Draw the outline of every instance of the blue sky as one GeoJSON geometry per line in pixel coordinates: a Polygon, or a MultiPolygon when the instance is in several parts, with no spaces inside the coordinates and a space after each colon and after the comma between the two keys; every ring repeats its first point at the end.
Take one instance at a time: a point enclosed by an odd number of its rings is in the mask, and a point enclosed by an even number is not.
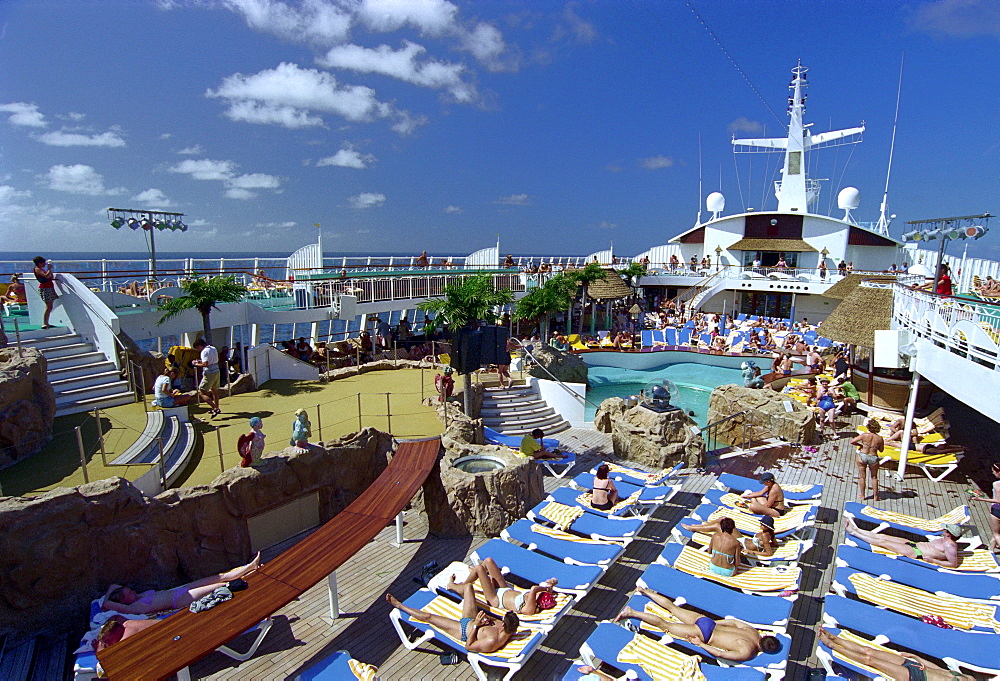
{"type": "MultiPolygon", "coordinates": [[[[289,251],[315,239],[314,223],[322,223],[326,251],[468,253],[500,239],[504,252],[585,254],[608,247],[630,256],[693,226],[699,204],[699,144],[704,194],[722,189],[730,213],[746,205],[772,209],[775,157],[732,155],[731,136],[784,136],[786,85],[798,59],[811,70],[807,116],[816,131],[867,124],[863,144],[822,151],[813,175],[826,179],[820,212],[826,212],[839,189],[852,184],[863,193],[857,220],[876,220],[885,181],[901,56],[905,58],[900,115],[889,197],[896,236],[906,220],[1000,211],[999,3],[992,0],[935,0],[927,2],[654,2],[650,0],[467,3],[456,0],[352,0],[44,1],[6,0],[0,11],[0,251],[142,251],[143,234],[110,228],[104,212],[109,205],[185,212],[190,231],[156,233],[159,251],[289,251]]],[[[1000,238],[992,233],[976,245],[976,254],[998,258],[1000,238]]]]}

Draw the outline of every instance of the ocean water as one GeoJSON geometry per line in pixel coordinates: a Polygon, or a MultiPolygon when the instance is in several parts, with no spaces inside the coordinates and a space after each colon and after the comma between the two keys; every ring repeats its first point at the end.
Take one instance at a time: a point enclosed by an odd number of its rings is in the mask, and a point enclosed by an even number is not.
{"type": "MultiPolygon", "coordinates": [[[[646,370],[635,370],[595,366],[589,366],[587,399],[597,405],[611,397],[626,397],[637,394],[652,380],[668,379],[677,386],[680,395],[671,402],[689,412],[694,412],[693,418],[699,426],[704,427],[707,423],[709,398],[713,389],[721,385],[743,382],[741,370],[690,363],[673,363],[646,370]]],[[[585,407],[585,420],[592,421],[597,408],[588,403],[585,407]]]]}

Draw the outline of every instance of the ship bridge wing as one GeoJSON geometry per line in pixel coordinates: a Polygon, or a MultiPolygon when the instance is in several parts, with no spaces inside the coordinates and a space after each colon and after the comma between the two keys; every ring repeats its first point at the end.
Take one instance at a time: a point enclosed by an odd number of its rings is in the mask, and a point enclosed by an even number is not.
{"type": "Polygon", "coordinates": [[[747,147],[753,149],[763,149],[782,150],[786,149],[788,141],[787,138],[757,138],[735,139],[732,140],[733,147],[737,147],[736,152],[744,151],[738,147],[747,147]]]}
{"type": "MultiPolygon", "coordinates": [[[[820,133],[809,136],[809,146],[813,148],[823,145],[828,145],[832,142],[854,136],[860,136],[865,130],[865,126],[863,125],[857,127],[820,133]]],[[[842,142],[845,144],[857,142],[853,139],[842,142]]]]}

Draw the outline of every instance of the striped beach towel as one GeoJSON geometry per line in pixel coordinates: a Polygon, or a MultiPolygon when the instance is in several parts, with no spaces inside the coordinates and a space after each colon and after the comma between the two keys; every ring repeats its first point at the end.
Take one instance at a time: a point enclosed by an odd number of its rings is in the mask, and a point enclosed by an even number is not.
{"type": "Polygon", "coordinates": [[[620,501],[609,509],[603,510],[595,508],[592,504],[592,492],[585,492],[576,498],[577,502],[587,507],[610,515],[614,515],[623,509],[633,506],[638,500],[641,494],[641,489],[627,498],[620,501]]]}
{"type": "MultiPolygon", "coordinates": [[[[529,627],[521,627],[512,640],[500,650],[489,654],[490,656],[507,660],[514,660],[520,656],[537,631],[529,627]]],[[[443,596],[439,596],[421,609],[427,612],[458,621],[462,618],[462,604],[443,596]]],[[[447,633],[435,628],[437,632],[454,642],[456,646],[464,648],[464,643],[447,633]]]]}
{"type": "MultiPolygon", "coordinates": [[[[960,551],[958,555],[960,562],[958,567],[949,569],[964,572],[1000,572],[1000,567],[991,551],[980,549],[969,551],[960,551]]],[[[871,544],[871,550],[875,553],[892,556],[899,556],[896,552],[871,544]]],[[[941,567],[921,559],[915,559],[937,568],[941,567]]]]}
{"type": "MultiPolygon", "coordinates": [[[[551,620],[555,614],[562,612],[571,599],[570,595],[559,592],[552,592],[557,604],[552,608],[540,611],[532,615],[528,615],[517,613],[520,620],[524,622],[547,622],[551,620]]],[[[486,600],[481,584],[477,580],[473,586],[476,599],[481,608],[488,611],[491,615],[497,618],[501,618],[507,612],[506,608],[496,608],[489,605],[486,600]]],[[[520,589],[514,589],[517,591],[524,591],[520,589]]]]}
{"type": "Polygon", "coordinates": [[[541,511],[541,515],[554,523],[561,530],[565,530],[571,527],[572,523],[585,512],[583,508],[570,506],[555,502],[549,502],[541,511]]]}
{"type": "Polygon", "coordinates": [[[969,522],[970,517],[966,506],[959,506],[945,514],[933,519],[925,519],[910,515],[890,511],[870,506],[863,507],[862,511],[866,516],[887,522],[914,528],[926,532],[940,532],[945,524],[950,524],[964,525],[969,522]]]}
{"type": "Polygon", "coordinates": [[[700,668],[701,657],[684,654],[638,633],[618,654],[617,660],[622,663],[639,665],[654,681],[705,681],[705,677],[700,668]]]}
{"type": "Polygon", "coordinates": [[[945,594],[935,594],[895,582],[883,580],[871,575],[860,573],[852,573],[849,578],[859,597],[871,603],[917,618],[930,614],[938,615],[955,628],[967,631],[977,627],[992,629],[1000,634],[1000,623],[995,619],[997,606],[972,601],[945,594]]]}
{"type": "MultiPolygon", "coordinates": [[[[755,560],[766,561],[792,561],[797,559],[801,551],[802,542],[795,540],[781,542],[776,548],[774,553],[770,556],[754,555],[755,560]]],[[[711,539],[710,535],[699,533],[694,533],[691,540],[705,547],[709,545],[711,539]]]]}
{"type": "Polygon", "coordinates": [[[744,567],[731,577],[720,576],[710,571],[710,555],[685,546],[674,563],[673,567],[698,577],[709,579],[735,588],[758,592],[780,591],[798,588],[801,569],[797,567],[778,568],[774,567],[744,567]]]}
{"type": "Polygon", "coordinates": [[[594,539],[566,532],[559,529],[537,524],[531,525],[531,531],[560,540],[592,545],[606,545],[621,546],[624,542],[620,542],[608,540],[594,539]]]}
{"type": "MultiPolygon", "coordinates": [[[[846,630],[841,630],[838,637],[843,640],[853,642],[872,649],[899,655],[899,652],[856,635],[846,630]]],[[[866,671],[871,678],[879,678],[884,676],[879,670],[853,658],[848,657],[841,652],[834,649],[833,654],[834,657],[866,671]]]]}
{"type": "MultiPolygon", "coordinates": [[[[752,534],[760,531],[760,516],[732,508],[722,507],[712,513],[706,521],[710,522],[726,516],[731,517],[740,531],[752,534]]],[[[800,529],[803,525],[807,513],[812,507],[808,505],[791,506],[785,515],[775,518],[775,532],[779,534],[800,529]]]]}
{"type": "Polygon", "coordinates": [[[350,668],[355,677],[361,681],[375,681],[378,668],[370,664],[358,661],[351,658],[348,662],[350,668]]]}
{"type": "Polygon", "coordinates": [[[627,467],[614,463],[607,463],[611,472],[627,475],[644,480],[646,485],[659,485],[669,473],[669,469],[664,469],[660,471],[649,472],[627,467]]]}

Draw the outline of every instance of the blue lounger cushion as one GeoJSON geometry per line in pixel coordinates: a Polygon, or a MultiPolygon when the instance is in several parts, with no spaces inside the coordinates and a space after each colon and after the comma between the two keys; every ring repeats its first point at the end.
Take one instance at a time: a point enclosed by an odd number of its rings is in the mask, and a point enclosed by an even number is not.
{"type": "Polygon", "coordinates": [[[577,498],[583,493],[579,490],[568,487],[559,487],[552,491],[547,498],[551,501],[555,501],[562,504],[572,506],[578,506],[584,509],[586,513],[596,515],[607,518],[624,517],[635,514],[635,505],[624,507],[612,514],[578,503],[577,498]]]}
{"type": "MultiPolygon", "coordinates": [[[[616,483],[620,499],[628,498],[636,492],[640,492],[639,501],[644,504],[662,504],[669,500],[679,488],[666,485],[661,485],[653,487],[647,487],[643,485],[635,485],[623,481],[616,483]]],[[[577,487],[587,491],[592,490],[595,477],[593,473],[585,472],[576,476],[571,482],[577,487]]]]}
{"type": "MultiPolygon", "coordinates": [[[[749,490],[757,491],[763,488],[763,484],[755,479],[728,473],[722,473],[715,485],[717,489],[730,490],[739,493],[749,490]]],[[[804,492],[791,492],[783,489],[786,500],[808,500],[821,498],[823,488],[823,484],[814,484],[804,492]]]]}
{"type": "MultiPolygon", "coordinates": [[[[646,522],[640,518],[618,518],[610,519],[603,516],[591,513],[584,513],[573,522],[568,531],[584,536],[602,539],[608,539],[627,543],[633,540],[646,522]]],[[[548,505],[549,501],[543,501],[527,513],[529,518],[552,525],[553,521],[543,515],[543,509],[548,505]]]]}
{"type": "MultiPolygon", "coordinates": [[[[636,472],[632,474],[623,472],[611,471],[608,476],[616,481],[625,482],[636,486],[653,487],[667,486],[670,482],[684,467],[684,462],[680,462],[664,474],[660,481],[655,484],[650,484],[645,477],[646,472],[639,469],[630,469],[636,472]]],[[[599,465],[593,467],[589,472],[595,475],[599,465]]]]}
{"type": "Polygon", "coordinates": [[[946,662],[957,662],[974,669],[993,674],[1000,673],[1000,658],[997,654],[996,635],[967,632],[951,629],[943,629],[906,616],[879,609],[866,603],[830,594],[825,597],[824,619],[828,625],[851,629],[873,637],[881,635],[894,644],[946,662]]]}
{"type": "Polygon", "coordinates": [[[988,574],[957,574],[927,569],[910,561],[901,561],[890,557],[857,547],[841,545],[837,553],[837,564],[849,566],[876,576],[887,575],[897,582],[932,592],[941,592],[972,599],[989,600],[1000,600],[1000,580],[988,574]]]}
{"type": "Polygon", "coordinates": [[[554,590],[583,595],[587,593],[605,572],[605,567],[590,565],[570,565],[499,539],[493,538],[470,555],[473,561],[477,564],[487,557],[491,557],[502,568],[507,568],[513,574],[533,584],[538,584],[553,577],[559,580],[554,590]]]}
{"type": "Polygon", "coordinates": [[[722,615],[731,614],[752,624],[782,630],[787,627],[795,596],[784,597],[752,595],[733,590],[708,580],[700,578],[662,564],[654,564],[649,566],[639,579],[639,584],[673,599],[683,597],[691,607],[722,615]]]}
{"type": "Polygon", "coordinates": [[[508,541],[514,541],[528,546],[529,550],[539,551],[563,562],[604,566],[614,562],[625,551],[625,546],[619,543],[592,544],[588,543],[569,541],[553,537],[531,530],[537,524],[527,519],[520,519],[501,532],[501,537],[508,541]]]}
{"type": "Polygon", "coordinates": [[[642,330],[640,336],[641,347],[653,347],[653,330],[642,330]]]}
{"type": "MultiPolygon", "coordinates": [[[[782,539],[793,536],[800,532],[807,527],[814,524],[817,513],[817,507],[813,506],[806,513],[804,517],[804,524],[797,528],[781,532],[775,534],[777,538],[782,539]]],[[[691,518],[697,520],[698,523],[708,522],[708,518],[721,507],[713,504],[701,504],[691,512],[691,518]]],[[[741,532],[750,536],[756,533],[741,529],[741,532]]]]}
{"type": "MultiPolygon", "coordinates": [[[[725,665],[746,668],[757,668],[784,669],[787,665],[791,641],[790,637],[784,633],[775,634],[781,644],[781,648],[775,653],[760,653],[754,658],[742,663],[736,663],[725,661],[719,662],[725,665]]],[[[709,658],[715,658],[714,654],[708,649],[701,648],[681,638],[674,638],[674,645],[692,654],[696,654],[709,658]]],[[[637,611],[642,612],[651,599],[642,595],[635,595],[628,601],[627,606],[637,611]]],[[[735,613],[711,613],[707,615],[712,619],[720,619],[726,615],[739,616],[735,613]]],[[[653,629],[652,634],[658,633],[653,629]]],[[[767,634],[774,632],[763,632],[767,634]]]]}
{"type": "MultiPolygon", "coordinates": [[[[615,624],[602,621],[584,644],[586,650],[594,657],[603,661],[613,667],[626,672],[632,671],[640,681],[652,681],[652,677],[636,664],[617,662],[618,653],[633,639],[633,633],[615,624]]],[[[762,681],[766,678],[764,672],[744,667],[740,668],[727,668],[701,663],[699,668],[709,681],[762,681]]]]}
{"type": "MultiPolygon", "coordinates": [[[[483,429],[484,437],[489,443],[507,446],[519,450],[523,436],[506,435],[484,425],[483,429]]],[[[559,440],[554,438],[542,438],[542,445],[547,448],[559,447],[559,440]]]]}

